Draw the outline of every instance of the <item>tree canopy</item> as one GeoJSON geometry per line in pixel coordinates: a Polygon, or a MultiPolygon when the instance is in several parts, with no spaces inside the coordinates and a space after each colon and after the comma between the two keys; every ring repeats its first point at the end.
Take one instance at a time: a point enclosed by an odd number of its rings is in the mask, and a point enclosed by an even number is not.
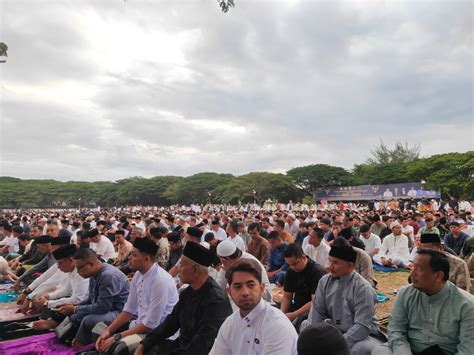
{"type": "Polygon", "coordinates": [[[239,176],[209,172],[199,173],[188,177],[170,176],[158,176],[150,178],[132,177],[113,182],[103,181],[93,182],[42,180],[24,180],[13,177],[0,177],[0,208],[23,208],[116,206],[131,205],[152,205],[165,206],[173,204],[211,203],[227,203],[232,204],[254,202],[261,203],[268,199],[277,200],[283,202],[304,200],[308,202],[317,190],[325,187],[371,184],[382,184],[426,181],[426,188],[440,190],[445,198],[450,195],[459,198],[474,199],[474,150],[464,153],[450,153],[404,161],[378,162],[355,165],[352,172],[340,167],[323,164],[316,164],[293,168],[283,174],[264,172],[253,172],[239,176]]]}

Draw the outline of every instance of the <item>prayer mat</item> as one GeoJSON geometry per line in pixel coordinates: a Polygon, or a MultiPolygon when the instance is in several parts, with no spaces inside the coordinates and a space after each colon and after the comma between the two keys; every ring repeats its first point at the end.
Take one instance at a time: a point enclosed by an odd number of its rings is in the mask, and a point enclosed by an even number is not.
{"type": "Polygon", "coordinates": [[[10,290],[13,284],[13,282],[9,281],[2,281],[4,282],[0,282],[0,292],[6,291],[10,290]]]}
{"type": "Polygon", "coordinates": [[[68,346],[61,344],[57,341],[55,333],[51,332],[52,333],[43,334],[15,340],[7,341],[0,343],[0,354],[11,355],[46,355],[50,354],[61,355],[72,355],[90,350],[94,348],[94,344],[85,345],[78,349],[74,349],[68,346]]]}
{"type": "Polygon", "coordinates": [[[3,303],[16,301],[16,299],[18,295],[18,293],[14,291],[6,291],[8,292],[0,293],[0,303],[3,303]]]}
{"type": "Polygon", "coordinates": [[[5,324],[9,322],[16,321],[29,321],[38,320],[40,315],[41,314],[24,314],[20,312],[17,312],[19,308],[18,307],[17,305],[12,306],[11,308],[2,309],[0,313],[0,324],[5,324]]]}
{"type": "Polygon", "coordinates": [[[389,297],[388,297],[381,293],[377,293],[377,302],[380,303],[386,302],[390,300],[389,297]]]}
{"type": "MultiPolygon", "coordinates": [[[[22,338],[23,338],[35,335],[44,334],[50,332],[49,330],[34,330],[32,327],[32,322],[26,321],[25,322],[19,321],[11,322],[4,324],[0,324],[0,342],[22,338]]],[[[1,350],[0,348],[0,354],[3,354],[1,350]]]]}
{"type": "Polygon", "coordinates": [[[373,265],[373,269],[378,271],[385,272],[397,272],[399,271],[408,272],[409,270],[402,268],[395,268],[383,266],[378,264],[374,262],[373,265]]]}
{"type": "Polygon", "coordinates": [[[10,301],[12,302],[0,303],[0,311],[3,311],[4,309],[17,308],[18,306],[15,301],[10,301]]]}

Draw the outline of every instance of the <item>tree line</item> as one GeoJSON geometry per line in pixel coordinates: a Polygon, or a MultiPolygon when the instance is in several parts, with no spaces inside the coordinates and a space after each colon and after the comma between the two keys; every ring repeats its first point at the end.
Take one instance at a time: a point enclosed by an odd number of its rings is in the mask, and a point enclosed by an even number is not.
{"type": "Polygon", "coordinates": [[[0,208],[30,208],[114,206],[135,205],[150,205],[167,206],[173,204],[190,204],[223,203],[232,204],[257,202],[261,203],[269,199],[285,202],[290,200],[310,202],[314,193],[320,189],[333,186],[345,186],[371,184],[384,184],[425,181],[425,188],[441,190],[443,197],[453,196],[457,198],[474,199],[474,152],[441,154],[423,158],[418,157],[419,152],[399,158],[411,148],[400,146],[401,154],[396,154],[397,147],[381,155],[383,142],[366,162],[357,165],[351,170],[325,164],[316,164],[293,168],[284,174],[264,172],[253,172],[238,176],[208,172],[199,173],[188,177],[172,176],[158,176],[150,178],[132,177],[113,182],[107,181],[88,182],[74,181],[63,182],[54,180],[24,180],[12,177],[0,177],[0,208]]]}

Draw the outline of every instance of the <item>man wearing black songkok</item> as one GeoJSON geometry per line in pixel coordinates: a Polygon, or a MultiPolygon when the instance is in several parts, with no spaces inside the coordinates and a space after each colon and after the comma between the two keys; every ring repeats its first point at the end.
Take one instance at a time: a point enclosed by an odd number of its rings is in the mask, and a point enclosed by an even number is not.
{"type": "Polygon", "coordinates": [[[469,270],[466,262],[462,259],[445,251],[441,242],[441,239],[439,235],[435,233],[428,233],[424,234],[421,234],[421,243],[420,247],[424,249],[431,249],[439,251],[444,253],[447,257],[450,265],[449,274],[449,280],[454,284],[464,290],[469,291],[471,282],[469,270]]]}
{"type": "Polygon", "coordinates": [[[189,354],[198,355],[207,355],[211,349],[220,327],[224,321],[232,312],[229,300],[224,291],[208,274],[208,268],[213,262],[214,258],[210,251],[197,243],[188,242],[183,251],[179,268],[179,275],[181,283],[190,285],[180,295],[179,300],[173,310],[161,324],[146,336],[141,345],[136,351],[136,355],[151,353],[181,355],[189,354]],[[180,336],[173,341],[167,339],[180,330],[180,336]]]}
{"type": "Polygon", "coordinates": [[[372,349],[384,340],[384,336],[380,331],[375,316],[375,305],[377,301],[376,293],[368,281],[354,271],[354,264],[358,255],[351,246],[333,246],[329,253],[329,273],[322,277],[319,282],[307,322],[302,323],[301,331],[309,324],[318,324],[324,322],[331,323],[342,332],[352,355],[370,355],[372,349]]]}

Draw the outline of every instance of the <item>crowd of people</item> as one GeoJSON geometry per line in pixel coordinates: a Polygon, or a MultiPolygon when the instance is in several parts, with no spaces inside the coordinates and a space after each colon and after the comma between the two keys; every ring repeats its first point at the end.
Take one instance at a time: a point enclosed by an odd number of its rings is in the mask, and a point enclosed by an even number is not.
{"type": "Polygon", "coordinates": [[[471,214],[472,204],[465,202],[456,204],[408,200],[404,201],[372,201],[368,203],[273,204],[238,206],[200,205],[163,207],[141,206],[107,209],[3,211],[0,222],[0,279],[13,282],[12,288],[18,292],[17,302],[22,312],[40,314],[40,319],[33,323],[33,330],[55,330],[58,338],[76,348],[93,343],[97,354],[211,354],[215,355],[270,354],[472,354],[474,347],[474,298],[470,281],[474,276],[474,221],[471,214]],[[373,267],[383,271],[409,270],[409,284],[399,289],[389,317],[388,332],[382,332],[375,314],[377,282],[373,267]],[[277,289],[283,292],[280,298],[273,297],[277,289]]]}

